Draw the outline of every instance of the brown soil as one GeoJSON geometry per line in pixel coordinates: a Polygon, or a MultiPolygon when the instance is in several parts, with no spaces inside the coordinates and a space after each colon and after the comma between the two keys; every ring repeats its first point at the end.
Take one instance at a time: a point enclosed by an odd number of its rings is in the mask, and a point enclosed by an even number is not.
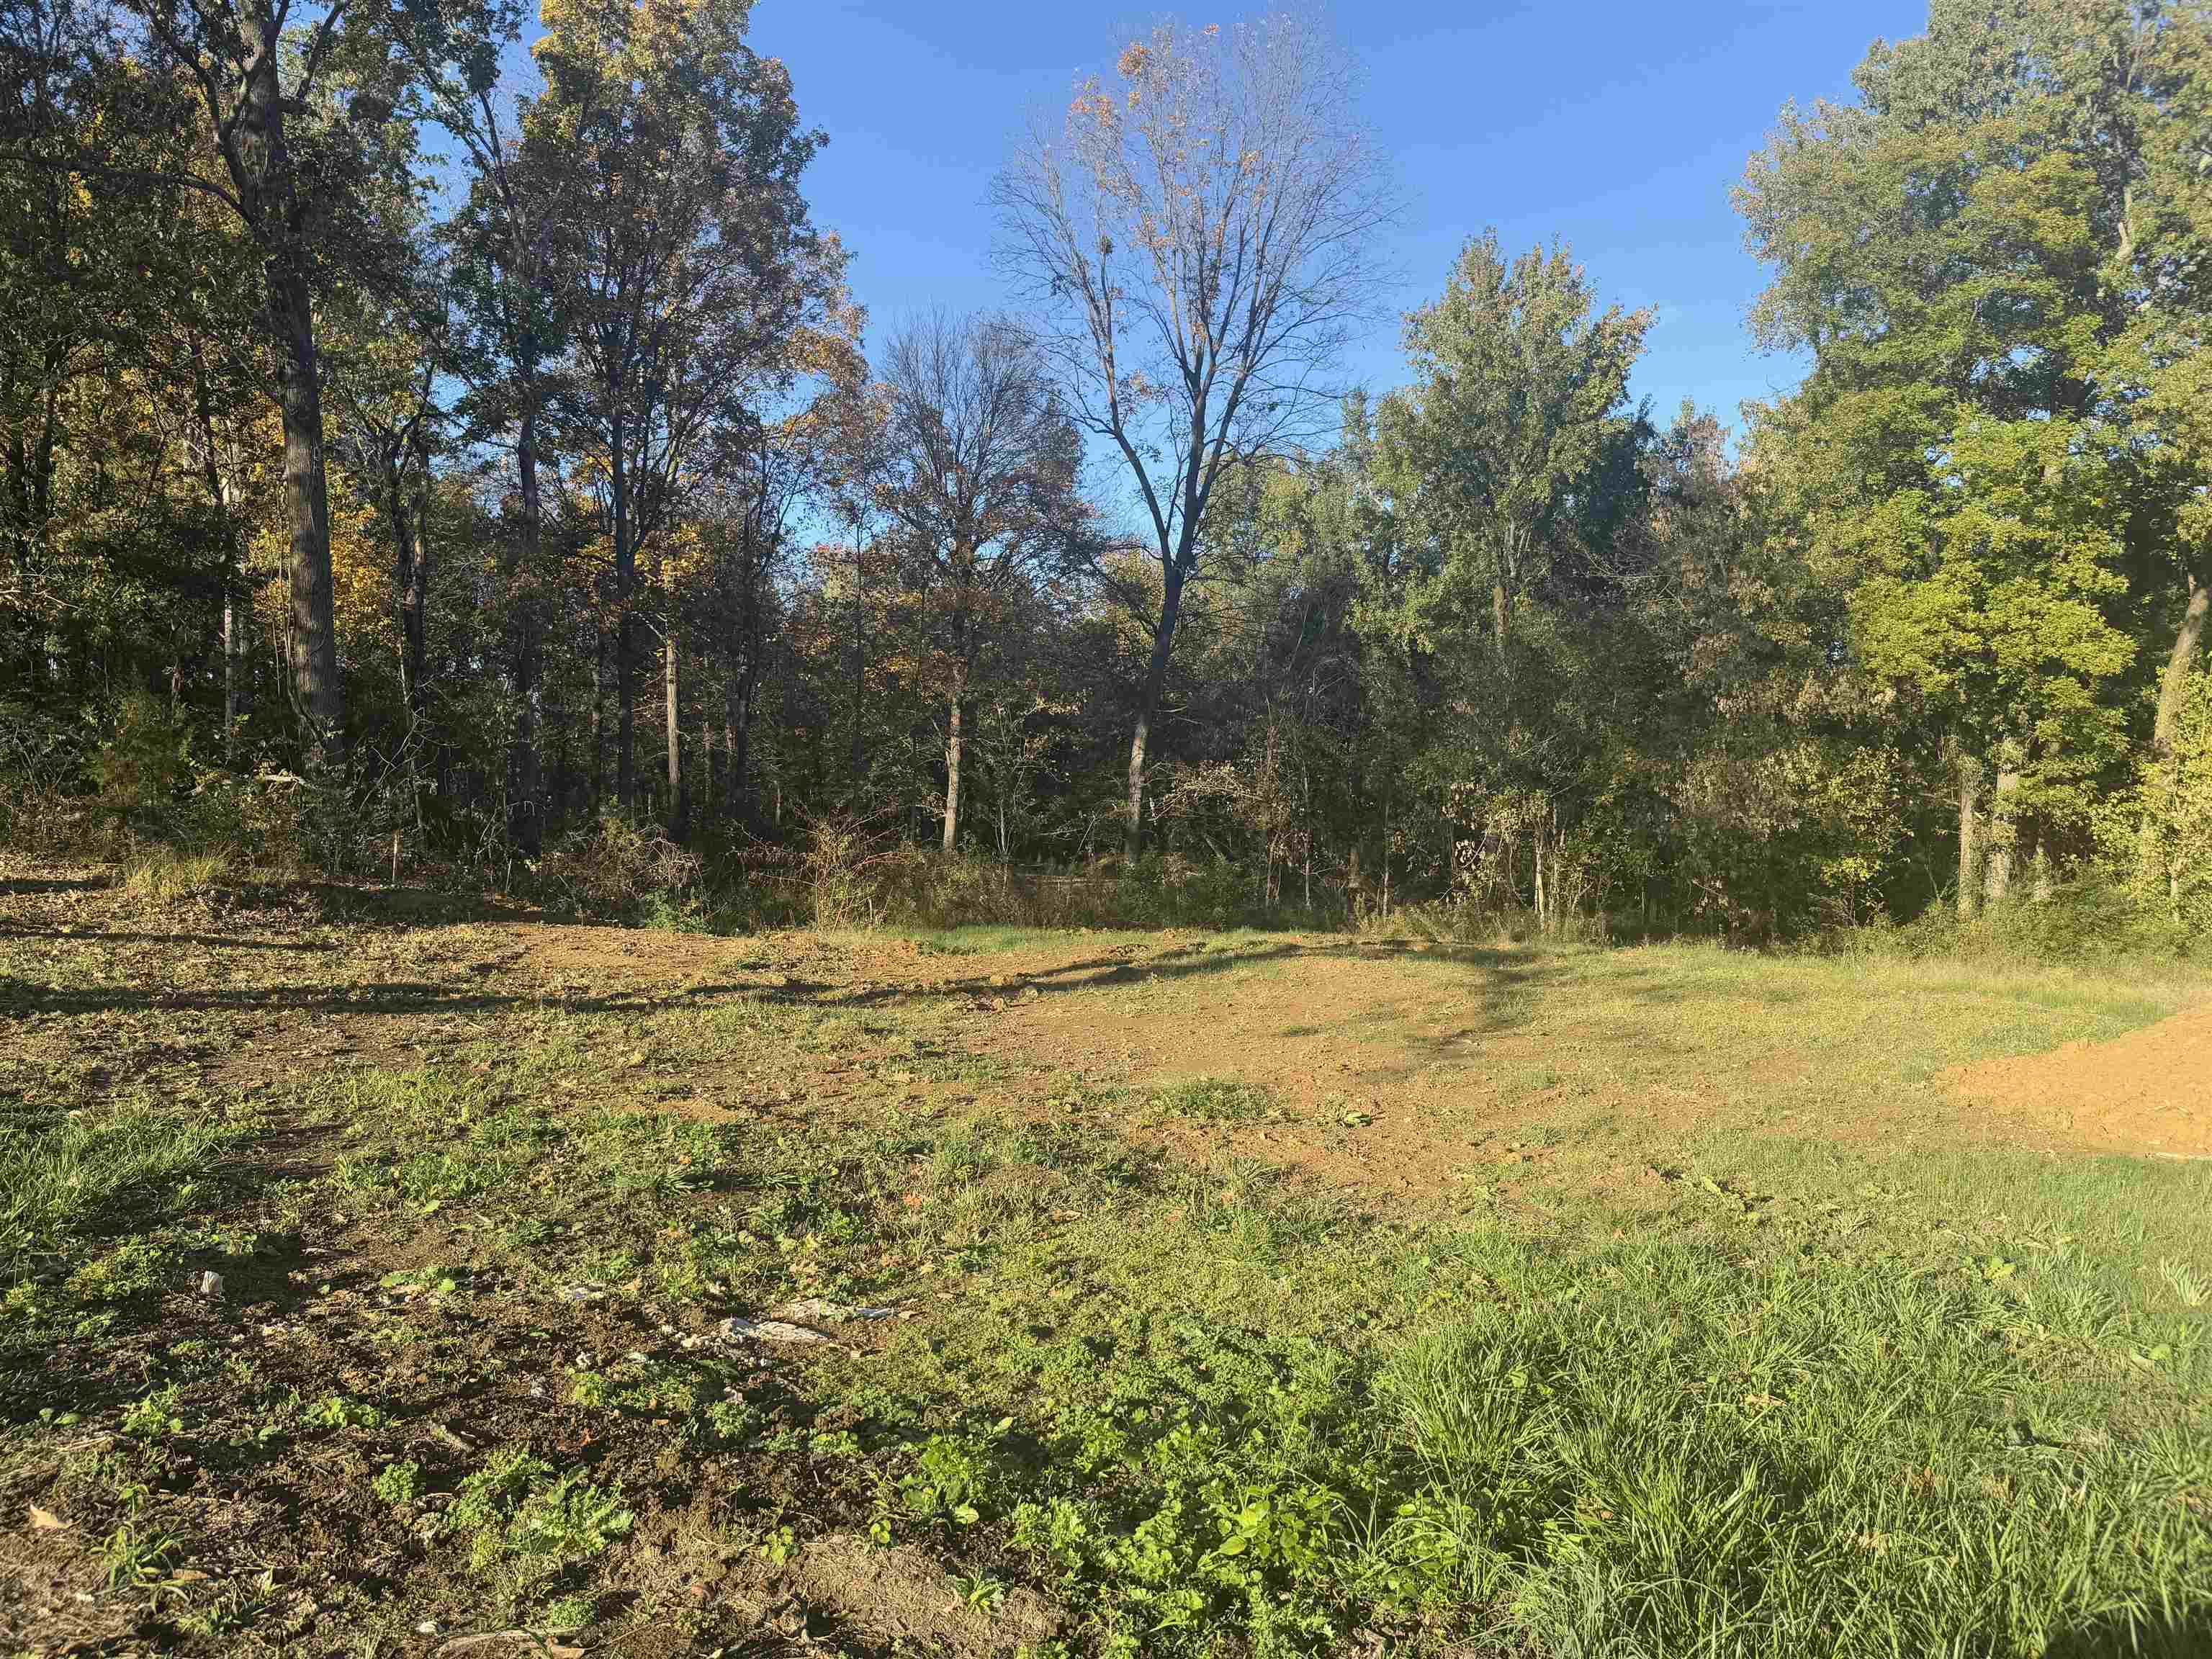
{"type": "MultiPolygon", "coordinates": [[[[46,1044],[70,1047],[88,1083],[265,1086],[313,1064],[410,1065],[479,1037],[501,1013],[538,1006],[637,1010],[753,1000],[856,1011],[926,1006],[946,1019],[959,1047],[1003,1060],[1006,1103],[1045,1111],[1070,1085],[1117,1088],[1133,1097],[1140,1136],[1182,1152],[1228,1150],[1382,1199],[1447,1203],[1466,1184],[1528,1175],[1549,1156],[1541,1131],[1601,1115],[1662,1138],[1696,1131],[1769,1078],[1809,1063],[1788,1053],[1684,1053],[1671,1076],[1547,1084],[1562,1046],[1586,1035],[1553,1028],[1540,1002],[1540,954],[1290,936],[1221,941],[1202,934],[1056,935],[1015,950],[958,956],[880,935],[797,933],[730,939],[551,923],[515,909],[403,915],[395,894],[354,897],[340,915],[306,902],[181,921],[174,911],[139,915],[91,882],[0,883],[0,944],[16,947],[15,1001],[46,1044]],[[1142,1096],[1184,1079],[1230,1078],[1262,1088],[1280,1109],[1256,1119],[1218,1125],[1146,1111],[1142,1096]]],[[[1929,1105],[1972,1104],[1960,1123],[2035,1144],[2180,1157],[2212,1157],[2212,1006],[2117,1039],[1960,1068],[1897,1103],[1898,1122],[1869,1127],[1882,1133],[1930,1128],[1929,1105]]],[[[654,1104],[708,1116],[746,1105],[740,1080],[699,1072],[654,1104]]],[[[1630,1157],[1617,1173],[1624,1185],[1646,1181],[1644,1161],[1630,1157]]],[[[826,1062],[815,1086],[836,1094],[839,1066],[826,1062]]]]}
{"type": "Polygon", "coordinates": [[[1943,1078],[1954,1098],[2000,1112],[2018,1123],[2022,1132],[2069,1146],[2178,1158],[2212,1158],[2212,1006],[2193,1007],[2154,1024],[2106,1042],[2075,1042],[2044,1054],[2003,1058],[1954,1070],[1943,1078]]]}
{"type": "Polygon", "coordinates": [[[1278,1109],[1256,1120],[1212,1125],[1161,1117],[1142,1131],[1156,1141],[1188,1153],[1224,1140],[1230,1150],[1374,1196],[1434,1200],[1499,1163],[1519,1163],[1525,1155],[1513,1130],[1528,1114],[1496,1094],[1497,1078],[1519,1042],[1506,1004],[1517,972],[1510,962],[1468,957],[1441,973],[1448,951],[1287,939],[1227,952],[1173,949],[1105,968],[1063,968],[1052,976],[1061,988],[1081,985],[1093,994],[1012,1001],[988,1045],[1033,1068],[1047,1083],[1068,1077],[1143,1091],[1200,1077],[1232,1079],[1264,1090],[1278,1109]]]}
{"type": "Polygon", "coordinates": [[[1000,1592],[994,1610],[971,1606],[957,1584],[925,1553],[909,1547],[879,1548],[859,1536],[840,1534],[815,1540],[800,1554],[793,1574],[805,1600],[892,1652],[916,1649],[951,1655],[956,1659],[1008,1659],[1059,1633],[1059,1612],[1034,1591],[1021,1588],[1000,1592]]]}

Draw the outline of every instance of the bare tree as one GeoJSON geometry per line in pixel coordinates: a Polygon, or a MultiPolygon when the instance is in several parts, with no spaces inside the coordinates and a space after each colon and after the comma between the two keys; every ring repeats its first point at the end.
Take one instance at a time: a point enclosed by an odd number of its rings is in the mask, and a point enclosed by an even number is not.
{"type": "Polygon", "coordinates": [[[1083,511],[1075,490],[1082,442],[1052,390],[1045,365],[1028,337],[1001,319],[955,319],[940,310],[910,322],[889,343],[883,374],[887,416],[878,460],[879,498],[943,614],[939,643],[948,710],[942,848],[949,854],[956,847],[961,808],[965,709],[986,636],[1083,511]]]}
{"type": "Polygon", "coordinates": [[[1391,169],[1357,112],[1358,62],[1312,15],[1279,11],[1225,29],[1164,22],[1121,52],[1113,79],[1084,79],[1063,118],[1038,118],[996,183],[1000,264],[1044,315],[1037,337],[1078,422],[1123,458],[1142,499],[1162,579],[1157,605],[1137,609],[1152,643],[1130,749],[1125,845],[1133,855],[1141,845],[1146,740],[1158,709],[1184,592],[1203,562],[1206,510],[1224,470],[1261,453],[1291,451],[1327,433],[1340,390],[1322,383],[1353,327],[1370,313],[1388,279],[1377,244],[1401,206],[1391,169]]]}

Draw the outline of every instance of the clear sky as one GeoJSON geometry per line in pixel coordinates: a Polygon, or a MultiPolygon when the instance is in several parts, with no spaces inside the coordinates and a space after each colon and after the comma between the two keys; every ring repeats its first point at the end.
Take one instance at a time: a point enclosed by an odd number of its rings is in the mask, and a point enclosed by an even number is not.
{"type": "MultiPolygon", "coordinates": [[[[1926,0],[1704,0],[1668,5],[1618,0],[1565,5],[1445,0],[1334,0],[1334,20],[1366,66],[1366,115],[1400,167],[1411,204],[1392,258],[1406,276],[1395,313],[1435,295],[1462,241],[1494,224],[1510,252],[1564,235],[1606,298],[1660,313],[1634,387],[1667,416],[1686,395],[1734,423],[1737,404],[1793,386],[1802,365],[1758,353],[1743,323],[1763,274],[1745,250],[1729,193],[1785,100],[1848,95],[1850,74],[1876,36],[1911,36],[1924,27],[1926,0]]],[[[758,0],[751,34],[756,48],[789,64],[803,118],[830,136],[806,186],[818,225],[840,233],[852,250],[854,293],[871,313],[871,341],[902,313],[939,302],[963,311],[1005,302],[987,259],[993,230],[988,186],[1030,106],[1063,106],[1078,72],[1104,67],[1150,13],[1085,0],[758,0]]],[[[1380,391],[1403,380],[1395,321],[1378,328],[1349,364],[1351,377],[1380,391]]],[[[1192,22],[1225,21],[1261,8],[1258,0],[1178,8],[1192,22]]]]}

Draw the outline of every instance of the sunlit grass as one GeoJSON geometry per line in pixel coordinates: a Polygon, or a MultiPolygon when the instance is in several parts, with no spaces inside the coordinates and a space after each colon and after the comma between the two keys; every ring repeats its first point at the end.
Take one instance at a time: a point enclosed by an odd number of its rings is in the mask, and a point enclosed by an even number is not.
{"type": "MultiPolygon", "coordinates": [[[[858,1000],[768,985],[619,1008],[512,1004],[473,1014],[466,1041],[383,1063],[297,1068],[267,1110],[319,1140],[328,1167],[291,1217],[308,1261],[334,1214],[384,1302],[346,1376],[279,1375],[241,1386],[216,1360],[167,1360],[91,1425],[125,1447],[86,1513],[168,1541],[163,1570],[191,1566],[194,1522],[132,1485],[137,1462],[188,1482],[195,1459],[268,1458],[264,1498],[288,1487],[287,1436],[322,1434],[359,1452],[362,1528],[497,1590],[489,1617],[535,1628],[667,1624],[637,1549],[677,1512],[736,1514],[717,1550],[771,1564],[821,1534],[860,1534],[937,1559],[982,1599],[1019,1583],[1060,1608],[1066,1653],[1325,1655],[1362,1643],[1419,1654],[2192,1654],[2212,1633],[2212,1166],[2057,1152],[1959,1122],[1938,1077],[1946,1066],[2137,1028],[2201,994],[2191,980],[1886,959],[1768,959],[1708,949],[1476,948],[1212,933],[1127,936],[1127,946],[1189,971],[1067,989],[1079,1018],[1206,1023],[1214,995],[1363,995],[1359,1041],[1456,1066],[1469,1115],[1536,1153],[1375,1212],[1361,1187],[1326,1188],[1266,1158],[1276,1135],[1370,1133],[1364,1109],[1306,1122],[1261,1068],[1114,1084],[1025,1061],[1006,1011],[964,989],[858,1000]],[[394,1440],[389,1413],[434,1358],[444,1400],[500,1397],[601,1457],[587,1477],[533,1439],[444,1468],[429,1442],[394,1440]],[[898,1316],[759,1368],[711,1332],[790,1304],[898,1316]],[[484,1527],[415,1534],[425,1498],[525,1455],[544,1465],[484,1527]],[[541,1486],[575,1528],[542,1579],[477,1561],[541,1486]],[[583,1357],[578,1308],[628,1322],[583,1357]],[[1167,1157],[1143,1138],[1164,1124],[1213,1150],[1167,1157]],[[744,1459],[738,1486],[698,1485],[708,1457],[744,1459]],[[465,1333],[507,1309],[503,1346],[465,1333]],[[1339,977],[1308,979],[1288,944],[1339,977]]],[[[21,1352],[87,1329],[118,1333],[184,1271],[173,1231],[217,1208],[209,1170],[249,1121],[216,1098],[187,1109],[105,1103],[16,1118],[0,1141],[0,1266],[38,1289],[13,1310],[21,1352]]],[[[958,931],[963,986],[1117,947],[1123,936],[958,931]]],[[[880,939],[802,940],[817,986],[880,939]]],[[[396,1629],[449,1615],[453,1579],[430,1575],[396,1629]]]]}

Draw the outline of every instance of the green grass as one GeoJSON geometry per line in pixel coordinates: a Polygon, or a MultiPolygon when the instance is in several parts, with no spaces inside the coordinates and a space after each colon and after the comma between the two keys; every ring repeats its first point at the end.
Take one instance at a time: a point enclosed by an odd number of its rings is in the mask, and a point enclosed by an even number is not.
{"type": "Polygon", "coordinates": [[[1672,1237],[1537,1240],[1504,1223],[1397,1232],[1365,1226],[1279,1192],[1258,1171],[1211,1171],[1157,1187],[1017,1136],[997,1143],[994,1170],[1030,1172],[999,1190],[1071,1197],[1086,1219],[1055,1228],[1011,1195],[997,1204],[975,1306],[837,1378],[850,1402],[873,1409],[894,1469],[949,1432],[978,1473],[963,1487],[985,1527],[1003,1527],[1021,1563],[1096,1620],[1104,1645],[1167,1652],[1251,1638],[1262,1651],[1324,1647],[1360,1624],[1478,1635],[1507,1652],[2034,1653],[2108,1632],[2135,1632],[2148,1651],[2194,1651],[2212,1595],[2212,1449],[2198,1409],[2205,1383],[2202,1316],[2070,1250],[1993,1261],[1905,1225],[1848,1231],[1722,1218],[1672,1237]]]}
{"type": "MultiPolygon", "coordinates": [[[[243,1481],[258,1513],[297,1513],[399,1565],[374,1616],[328,1589],[318,1644],[367,1646],[428,1617],[453,1628],[590,1629],[594,1648],[653,1638],[712,1650],[751,1631],[657,1565],[701,1525],[696,1559],[781,1571],[823,1534],[857,1534],[944,1563],[946,1601],[988,1611],[1016,1590],[1049,1598],[1066,1653],[1290,1656],[1370,1647],[1471,1656],[2197,1654],[2212,1644],[2212,1168],[1947,1138],[1924,1121],[1943,1066],[2140,1026],[2197,994],[2188,980],[1896,960],[1774,959],[1673,948],[1393,953],[1411,983],[1406,1042],[1471,1042],[1470,1068],[1540,1158],[1388,1209],[1249,1156],[1298,1126],[1265,1082],[1207,1076],[1127,1088],[1030,1073],[946,1000],[819,1006],[763,999],[587,1012],[513,1006],[443,1058],[301,1073],[270,1110],[322,1139],[329,1168],[257,1222],[210,1172],[258,1121],[228,1097],[178,1108],[124,1101],[17,1118],[0,1139],[0,1244],[13,1352],[64,1344],[83,1387],[9,1447],[97,1551],[109,1595],[144,1597],[180,1566],[228,1589],[170,1589],[179,1644],[206,1652],[283,1651],[283,1599],[204,1541],[205,1482],[243,1481]],[[324,1348],[164,1338],[127,1362],[110,1358],[202,1252],[231,1249],[259,1267],[324,1348]],[[760,1357],[714,1339],[725,1316],[760,1317],[795,1299],[903,1316],[823,1316],[839,1341],[760,1357]],[[1163,1119],[1207,1121],[1213,1152],[1170,1159],[1130,1134],[1163,1119]],[[662,1091],[712,1084],[726,1108],[681,1116],[662,1091]],[[279,1264],[252,1240],[282,1224],[307,1253],[279,1264]],[[1692,1127],[1639,1109],[1658,1095],[1699,1102],[1692,1127]],[[349,1272],[317,1263],[341,1237],[349,1272]]],[[[1218,937],[1202,954],[1234,975],[1239,954],[1278,943],[1218,937]]],[[[1201,1021],[1210,980],[1194,973],[1174,994],[1201,1021]]],[[[1121,988],[1079,991],[1109,1018],[1121,988]]]]}
{"type": "Polygon", "coordinates": [[[251,1121],[245,1113],[227,1115],[201,1105],[164,1107],[143,1098],[105,1110],[60,1110],[39,1101],[0,1102],[0,1284],[15,1286],[117,1236],[149,1231],[164,1219],[191,1213],[216,1196],[210,1164],[237,1141],[251,1121]]]}
{"type": "Polygon", "coordinates": [[[1154,1109],[1165,1115],[1204,1121],[1237,1121],[1264,1116],[1273,1105],[1273,1095],[1267,1088],[1235,1079],[1207,1076],[1182,1079],[1158,1091],[1153,1097],[1154,1109]]]}

